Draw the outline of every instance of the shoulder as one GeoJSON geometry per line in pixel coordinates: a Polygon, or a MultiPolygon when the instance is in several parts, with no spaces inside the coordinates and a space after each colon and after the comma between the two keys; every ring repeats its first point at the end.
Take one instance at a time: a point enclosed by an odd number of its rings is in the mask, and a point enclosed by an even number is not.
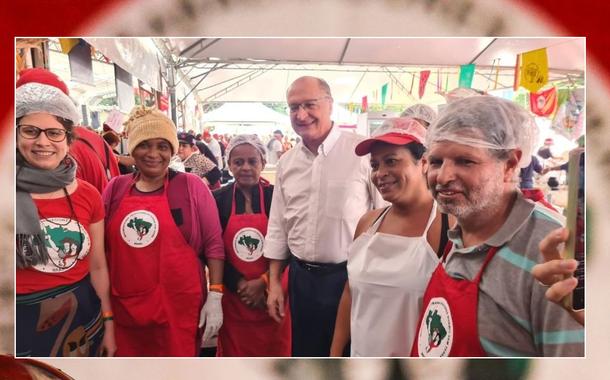
{"type": "Polygon", "coordinates": [[[218,201],[221,199],[223,199],[228,196],[233,195],[232,194],[234,183],[230,183],[217,189],[213,191],[212,192],[213,197],[218,201]]]}
{"type": "Polygon", "coordinates": [[[372,210],[365,213],[360,219],[357,226],[354,238],[356,238],[363,233],[369,228],[370,228],[373,224],[379,217],[383,213],[386,208],[380,208],[372,210]]]}
{"type": "Polygon", "coordinates": [[[340,135],[339,140],[344,142],[344,143],[356,145],[362,141],[366,139],[364,136],[357,134],[353,132],[345,131],[340,131],[340,135]]]}
{"type": "Polygon", "coordinates": [[[76,191],[82,194],[89,195],[94,195],[100,196],[100,195],[97,189],[93,185],[86,181],[82,179],[78,178],[76,178],[77,184],[77,189],[76,191]]]}

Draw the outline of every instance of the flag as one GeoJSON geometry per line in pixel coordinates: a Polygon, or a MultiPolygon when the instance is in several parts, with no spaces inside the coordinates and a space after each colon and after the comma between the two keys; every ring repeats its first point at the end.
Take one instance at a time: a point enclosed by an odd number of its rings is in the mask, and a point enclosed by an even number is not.
{"type": "Polygon", "coordinates": [[[422,70],[424,71],[420,71],[419,91],[419,98],[421,99],[425,93],[425,89],[426,83],[430,75],[430,70],[422,70]]]}
{"type": "Polygon", "coordinates": [[[474,64],[468,64],[466,65],[461,65],[460,68],[460,72],[459,83],[458,87],[465,88],[471,88],[474,74],[475,66],[474,64]]]}
{"type": "Polygon", "coordinates": [[[550,88],[550,89],[536,93],[530,93],[530,107],[532,112],[537,115],[547,117],[553,114],[557,108],[558,100],[557,91],[555,87],[550,88]]]}
{"type": "Polygon", "coordinates": [[[522,86],[531,92],[538,92],[548,81],[548,64],[546,48],[526,52],[521,54],[521,60],[520,85],[522,86]]]}
{"type": "Polygon", "coordinates": [[[368,100],[367,96],[363,96],[362,99],[361,108],[362,106],[362,113],[366,113],[368,110],[368,100]]]}
{"type": "Polygon", "coordinates": [[[385,83],[381,88],[381,103],[383,107],[385,104],[388,87],[388,83],[385,83]]]}
{"type": "Polygon", "coordinates": [[[80,39],[78,38],[59,38],[60,47],[63,54],[68,54],[75,46],[79,44],[80,39]]]}

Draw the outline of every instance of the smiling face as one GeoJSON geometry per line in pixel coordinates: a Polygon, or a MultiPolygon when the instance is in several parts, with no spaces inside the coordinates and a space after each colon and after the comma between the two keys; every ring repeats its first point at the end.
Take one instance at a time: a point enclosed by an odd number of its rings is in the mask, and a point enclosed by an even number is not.
{"type": "Polygon", "coordinates": [[[229,168],[234,175],[237,186],[243,189],[247,189],[259,183],[260,174],[264,167],[266,162],[262,157],[260,152],[256,148],[249,144],[241,144],[232,149],[230,153],[229,163],[229,168]]]}
{"type": "Polygon", "coordinates": [[[311,77],[304,77],[298,79],[292,83],[287,93],[287,102],[290,109],[291,124],[296,133],[303,138],[304,143],[309,147],[313,146],[317,148],[328,134],[332,126],[331,118],[332,106],[332,99],[329,93],[322,88],[318,79],[311,77]]]}
{"type": "MultiPolygon", "coordinates": [[[[66,157],[69,149],[68,140],[67,136],[62,142],[54,142],[48,139],[45,133],[41,133],[38,137],[31,139],[24,138],[17,132],[17,148],[25,160],[31,165],[39,169],[50,170],[57,168],[62,160],[66,157]]],[[[44,130],[49,129],[66,129],[55,116],[45,113],[36,113],[22,117],[18,124],[22,126],[33,126],[44,130]]]]}
{"type": "Polygon", "coordinates": [[[136,165],[142,176],[150,178],[156,178],[165,175],[167,172],[170,160],[173,154],[171,145],[167,140],[159,138],[142,141],[136,146],[132,153],[136,165]]]}
{"type": "Polygon", "coordinates": [[[371,180],[385,200],[392,203],[407,203],[420,193],[427,191],[423,173],[421,160],[416,161],[411,152],[403,146],[394,145],[382,142],[377,142],[372,146],[370,162],[372,171],[371,174],[371,180]]]}
{"type": "Polygon", "coordinates": [[[492,156],[488,149],[468,146],[449,142],[440,142],[432,145],[427,156],[427,180],[433,195],[443,211],[453,215],[462,220],[485,213],[491,215],[501,207],[502,195],[505,190],[505,183],[510,180],[514,170],[512,161],[502,161],[492,156]]]}

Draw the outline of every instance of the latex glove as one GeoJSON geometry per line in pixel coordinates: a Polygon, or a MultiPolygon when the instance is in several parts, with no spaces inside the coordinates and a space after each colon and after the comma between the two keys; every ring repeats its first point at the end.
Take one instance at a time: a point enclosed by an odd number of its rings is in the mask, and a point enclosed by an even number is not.
{"type": "Polygon", "coordinates": [[[208,293],[207,299],[200,312],[199,329],[205,325],[205,329],[203,335],[203,341],[206,341],[215,336],[222,325],[223,321],[223,316],[221,300],[222,300],[222,293],[212,291],[208,293]]]}

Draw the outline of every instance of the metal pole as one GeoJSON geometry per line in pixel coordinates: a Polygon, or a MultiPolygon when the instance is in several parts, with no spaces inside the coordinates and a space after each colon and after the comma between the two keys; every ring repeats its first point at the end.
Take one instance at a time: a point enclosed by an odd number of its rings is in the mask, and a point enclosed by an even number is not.
{"type": "Polygon", "coordinates": [[[176,97],[175,74],[175,66],[173,61],[169,61],[167,66],[168,74],[167,72],[168,82],[168,88],[170,99],[171,119],[177,127],[176,97]]]}

